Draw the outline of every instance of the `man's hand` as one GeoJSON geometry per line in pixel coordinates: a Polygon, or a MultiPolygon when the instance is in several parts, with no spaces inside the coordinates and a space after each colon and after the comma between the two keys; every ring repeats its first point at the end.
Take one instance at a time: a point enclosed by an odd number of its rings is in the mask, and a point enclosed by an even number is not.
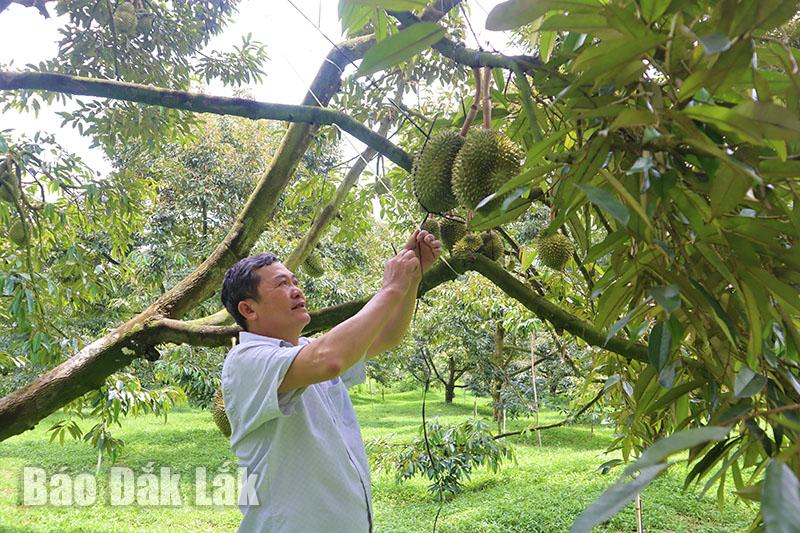
{"type": "Polygon", "coordinates": [[[442,243],[431,234],[424,230],[415,230],[404,247],[405,250],[412,250],[419,259],[421,266],[421,273],[426,272],[438,259],[441,253],[442,243]]]}
{"type": "Polygon", "coordinates": [[[383,279],[383,288],[394,288],[404,293],[410,288],[411,282],[420,276],[420,262],[415,253],[411,250],[404,248],[395,256],[385,264],[383,279]]]}

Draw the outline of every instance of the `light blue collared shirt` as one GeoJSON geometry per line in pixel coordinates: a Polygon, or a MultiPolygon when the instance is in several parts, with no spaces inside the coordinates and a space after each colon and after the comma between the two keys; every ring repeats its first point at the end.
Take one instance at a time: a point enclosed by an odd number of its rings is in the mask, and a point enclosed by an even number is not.
{"type": "Polygon", "coordinates": [[[280,394],[277,391],[294,358],[311,339],[300,337],[298,347],[279,339],[241,332],[239,344],[231,349],[223,365],[222,388],[226,411],[231,424],[231,446],[239,461],[239,466],[256,475],[256,491],[259,505],[240,505],[243,516],[239,532],[357,532],[372,530],[372,510],[369,468],[360,430],[347,389],[366,380],[364,356],[340,377],[280,394]]]}

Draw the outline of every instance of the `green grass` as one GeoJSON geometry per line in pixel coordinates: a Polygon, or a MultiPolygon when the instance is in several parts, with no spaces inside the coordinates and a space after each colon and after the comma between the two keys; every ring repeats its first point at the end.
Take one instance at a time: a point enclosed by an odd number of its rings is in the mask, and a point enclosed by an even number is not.
{"type": "MultiPolygon", "coordinates": [[[[603,476],[593,472],[598,465],[614,457],[602,453],[612,440],[612,431],[603,427],[592,432],[587,425],[548,430],[542,433],[543,448],[536,446],[534,436],[512,438],[519,463],[505,466],[498,475],[477,471],[463,492],[444,504],[437,524],[440,532],[566,532],[574,519],[619,473],[603,476]]],[[[46,430],[59,416],[55,415],[34,430],[0,443],[0,531],[136,531],[143,530],[232,531],[241,520],[237,507],[169,507],[109,506],[105,497],[89,507],[21,507],[20,483],[22,466],[33,465],[44,468],[48,474],[94,472],[97,456],[85,443],[69,442],[62,447],[48,442],[46,430]]],[[[168,425],[153,417],[130,418],[114,433],[128,443],[116,464],[129,467],[138,473],[150,464],[156,468],[168,466],[181,475],[181,495],[192,501],[195,467],[204,466],[211,472],[236,462],[225,438],[218,433],[207,412],[181,406],[170,414],[168,425]]],[[[685,469],[678,464],[643,492],[645,530],[650,531],[745,531],[756,511],[729,498],[722,510],[717,508],[712,492],[698,500],[695,491],[681,492],[685,469]]],[[[376,531],[415,532],[430,530],[439,506],[428,492],[426,481],[419,478],[397,485],[393,473],[372,473],[376,531]]],[[[387,393],[383,403],[379,394],[370,395],[362,385],[352,395],[365,439],[393,434],[392,440],[408,441],[417,435],[420,422],[421,392],[387,393]]],[[[456,422],[473,413],[473,397],[459,394],[453,406],[444,404],[442,394],[434,391],[428,395],[427,415],[448,422],[456,422]]],[[[603,531],[635,531],[635,515],[630,505],[608,523],[603,531]]],[[[98,477],[98,496],[107,494],[109,464],[104,461],[98,477]]],[[[486,399],[478,399],[479,416],[489,418],[491,413],[486,399]]],[[[543,412],[541,422],[558,421],[558,413],[543,412]]],[[[522,428],[528,421],[514,420],[508,429],[522,428]]]]}

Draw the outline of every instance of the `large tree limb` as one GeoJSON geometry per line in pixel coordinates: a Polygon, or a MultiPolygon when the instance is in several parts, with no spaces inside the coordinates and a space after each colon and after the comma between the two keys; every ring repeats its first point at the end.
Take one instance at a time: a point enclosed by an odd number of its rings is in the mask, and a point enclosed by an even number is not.
{"type": "MultiPolygon", "coordinates": [[[[65,362],[36,379],[33,383],[0,399],[0,441],[31,428],[42,419],[62,406],[101,385],[107,376],[129,364],[133,358],[158,342],[158,336],[164,329],[153,325],[163,318],[178,318],[211,295],[218,288],[226,269],[250,250],[271,217],[281,193],[288,183],[297,165],[313,138],[316,128],[315,124],[293,123],[289,128],[265,175],[259,179],[254,190],[225,238],[199,267],[137,316],[81,350],[65,362]]],[[[334,48],[323,63],[302,105],[327,104],[340,87],[342,70],[356,57],[360,57],[373,42],[372,36],[350,40],[334,48]]]]}
{"type": "Polygon", "coordinates": [[[343,113],[313,105],[293,105],[276,103],[260,102],[244,98],[213,96],[119,81],[95,79],[48,72],[6,72],[0,72],[0,90],[42,90],[74,95],[100,97],[197,112],[239,116],[252,119],[264,119],[327,125],[334,124],[408,171],[412,170],[412,159],[408,154],[383,136],[374,132],[359,122],[343,113]]]}
{"type": "MultiPolygon", "coordinates": [[[[218,288],[225,271],[237,260],[247,254],[263,231],[296,167],[311,141],[317,128],[316,123],[291,123],[265,175],[258,181],[254,190],[225,238],[198,268],[138,315],[81,350],[65,362],[36,379],[33,383],[0,399],[0,441],[32,428],[45,417],[71,401],[100,386],[109,375],[130,363],[135,357],[161,341],[191,339],[200,331],[210,334],[219,330],[201,329],[209,324],[191,323],[187,326],[163,321],[178,318],[207,298],[218,288]]],[[[303,101],[302,106],[325,106],[340,87],[342,73],[347,65],[360,58],[374,42],[373,36],[363,36],[334,47],[322,64],[303,101]]],[[[444,15],[427,9],[425,15],[433,20],[444,15]]]]}

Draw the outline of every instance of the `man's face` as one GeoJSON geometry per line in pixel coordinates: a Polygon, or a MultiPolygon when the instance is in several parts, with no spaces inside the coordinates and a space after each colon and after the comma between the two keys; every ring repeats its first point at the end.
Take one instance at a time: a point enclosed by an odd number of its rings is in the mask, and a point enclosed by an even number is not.
{"type": "Polygon", "coordinates": [[[239,303],[239,310],[249,323],[248,329],[252,332],[272,336],[283,334],[298,333],[304,326],[310,322],[310,316],[306,308],[304,295],[298,284],[297,277],[281,263],[275,262],[270,265],[262,267],[256,271],[259,277],[259,283],[257,289],[258,299],[246,299],[239,303]]]}

